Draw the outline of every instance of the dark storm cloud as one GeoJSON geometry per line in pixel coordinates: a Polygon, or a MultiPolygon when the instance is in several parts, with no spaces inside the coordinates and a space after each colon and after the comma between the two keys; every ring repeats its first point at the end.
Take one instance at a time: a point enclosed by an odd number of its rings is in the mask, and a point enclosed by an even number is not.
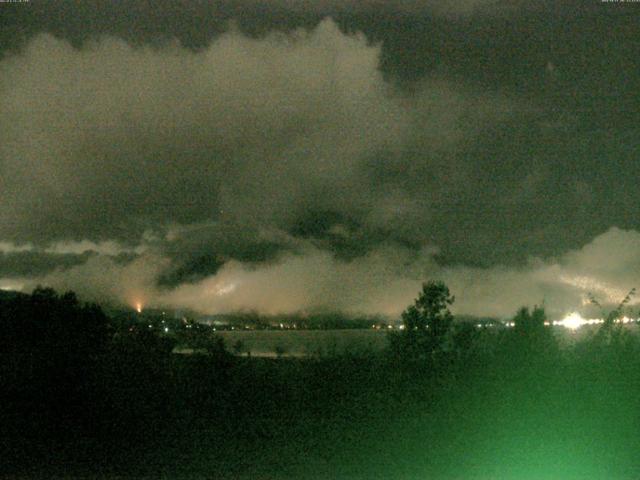
{"type": "Polygon", "coordinates": [[[234,0],[177,2],[170,0],[157,0],[153,2],[130,0],[111,2],[104,0],[61,0],[54,2],[31,0],[29,5],[3,5],[0,35],[2,49],[15,49],[34,34],[46,32],[68,39],[75,47],[98,35],[116,36],[136,44],[148,43],[160,45],[168,39],[178,38],[185,47],[196,49],[205,47],[218,35],[227,30],[229,20],[235,21],[246,34],[261,35],[273,30],[288,31],[301,27],[313,28],[324,18],[330,16],[345,24],[347,28],[365,31],[369,25],[372,31],[380,31],[379,25],[390,24],[399,18],[437,16],[454,17],[475,14],[493,15],[497,12],[512,12],[531,4],[531,2],[498,2],[494,0],[342,1],[234,0]]]}
{"type": "MultiPolygon", "coordinates": [[[[352,313],[366,313],[396,316],[413,300],[424,278],[439,278],[444,280],[456,294],[455,313],[508,318],[522,305],[544,304],[551,318],[559,319],[575,310],[590,317],[601,315],[589,305],[589,294],[593,294],[604,305],[615,306],[638,281],[637,266],[640,262],[640,233],[613,228],[578,250],[572,250],[557,258],[544,259],[534,258],[519,267],[500,265],[484,268],[461,265],[443,267],[436,260],[436,250],[424,249],[418,252],[393,246],[382,246],[348,262],[341,261],[326,251],[308,245],[303,255],[285,254],[279,261],[260,268],[251,268],[238,262],[227,262],[215,275],[193,284],[184,284],[173,290],[159,295],[158,300],[168,305],[179,305],[210,312],[252,309],[272,313],[287,312],[331,306],[352,313]]],[[[637,308],[637,299],[633,299],[633,309],[637,308]]]]}
{"type": "MultiPolygon", "coordinates": [[[[569,263],[570,251],[610,261],[587,246],[613,243],[640,228],[635,208],[638,202],[639,74],[638,8],[592,2],[496,2],[483,0],[386,2],[281,2],[118,3],[82,2],[2,4],[4,47],[0,73],[0,241],[17,248],[26,244],[40,253],[64,243],[69,263],[42,278],[61,287],[79,286],[87,296],[102,290],[110,299],[150,300],[211,311],[239,308],[292,310],[325,302],[346,309],[397,312],[427,276],[442,276],[469,295],[461,311],[504,314],[508,308],[550,297],[565,309],[589,287],[613,298],[636,278],[619,265],[617,281],[590,262],[594,275],[569,263]],[[89,256],[83,243],[102,246],[89,256]]],[[[2,275],[19,279],[39,269],[12,264],[2,275]]]]}
{"type": "Polygon", "coordinates": [[[44,275],[54,270],[59,269],[64,270],[77,265],[85,263],[91,255],[91,253],[86,253],[81,255],[69,254],[55,254],[35,252],[18,252],[16,253],[0,253],[0,277],[10,276],[27,277],[35,277],[44,275]]]}
{"type": "Polygon", "coordinates": [[[166,240],[162,246],[162,254],[172,260],[171,265],[157,280],[160,287],[174,287],[182,283],[194,283],[214,274],[227,262],[233,260],[248,264],[262,263],[275,259],[279,252],[295,247],[293,242],[284,235],[272,235],[236,224],[219,222],[214,224],[197,224],[186,227],[176,226],[169,228],[166,240]]]}
{"type": "Polygon", "coordinates": [[[131,249],[126,248],[112,241],[97,243],[87,241],[77,242],[64,241],[52,243],[45,247],[39,247],[30,243],[16,244],[0,241],[0,276],[36,277],[51,273],[56,270],[62,271],[84,263],[93,256],[101,255],[107,257],[116,264],[124,265],[132,261],[143,252],[144,246],[131,249]]]}
{"type": "MultiPolygon", "coordinates": [[[[35,38],[22,53],[3,61],[3,98],[1,164],[12,175],[3,177],[2,200],[13,207],[2,212],[3,238],[43,242],[66,238],[136,242],[146,230],[162,230],[167,224],[236,223],[250,231],[273,228],[291,230],[312,211],[353,218],[362,225],[375,228],[393,216],[416,213],[425,199],[414,200],[401,183],[375,182],[366,166],[377,157],[397,164],[399,169],[429,169],[429,151],[445,149],[459,137],[457,119],[471,104],[443,81],[425,85],[413,102],[394,94],[376,71],[379,47],[368,45],[363,36],[346,36],[328,19],[311,33],[297,32],[293,37],[271,36],[255,41],[235,32],[220,37],[207,51],[195,54],[174,46],[160,50],[136,49],[109,38],[76,50],[67,43],[45,35],[35,38]],[[399,159],[405,149],[423,149],[408,163],[399,159]]],[[[433,184],[445,176],[435,175],[433,184]]]]}

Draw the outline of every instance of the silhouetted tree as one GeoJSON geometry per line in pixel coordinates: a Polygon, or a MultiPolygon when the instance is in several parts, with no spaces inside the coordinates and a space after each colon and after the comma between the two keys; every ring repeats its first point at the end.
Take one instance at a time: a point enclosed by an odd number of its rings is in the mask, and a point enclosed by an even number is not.
{"type": "Polygon", "coordinates": [[[459,322],[454,325],[453,334],[453,346],[459,359],[466,360],[473,355],[474,347],[480,336],[480,331],[473,323],[466,321],[468,322],[459,322]]]}
{"type": "Polygon", "coordinates": [[[403,312],[402,317],[406,331],[430,331],[430,335],[434,338],[441,339],[448,333],[452,323],[453,317],[448,308],[454,302],[455,298],[451,295],[447,286],[442,281],[430,281],[423,284],[422,291],[412,305],[403,312]]]}
{"type": "Polygon", "coordinates": [[[616,307],[607,313],[603,307],[593,295],[589,294],[590,302],[601,309],[602,317],[604,321],[598,330],[593,340],[602,345],[619,344],[623,339],[624,335],[622,325],[619,321],[623,316],[625,310],[631,299],[636,294],[636,289],[632,288],[616,307]]]}
{"type": "Polygon", "coordinates": [[[108,320],[98,305],[80,304],[74,292],[67,292],[59,296],[50,288],[37,287],[30,296],[26,295],[17,296],[3,304],[1,320],[2,336],[4,346],[15,353],[22,353],[47,357],[66,358],[80,361],[85,357],[94,356],[104,351],[108,337],[108,320]]]}
{"type": "Polygon", "coordinates": [[[22,410],[22,414],[14,418],[34,418],[33,428],[38,435],[56,434],[64,431],[62,424],[72,418],[75,427],[89,424],[93,407],[101,398],[99,377],[100,365],[108,340],[108,319],[98,306],[81,304],[72,291],[59,295],[52,289],[39,287],[30,295],[18,295],[0,301],[0,389],[4,393],[5,406],[22,410]]]}
{"type": "Polygon", "coordinates": [[[538,334],[544,330],[546,318],[546,314],[543,308],[535,306],[532,312],[530,312],[528,307],[521,307],[513,319],[514,327],[514,332],[519,335],[531,337],[538,334]]]}
{"type": "Polygon", "coordinates": [[[637,336],[630,334],[621,321],[629,304],[636,291],[633,287],[615,308],[607,312],[606,308],[603,307],[593,295],[589,294],[589,297],[592,304],[600,308],[603,322],[596,331],[587,338],[582,344],[577,346],[578,353],[592,360],[613,362],[613,364],[620,364],[625,362],[624,358],[632,358],[636,355],[632,352],[639,347],[637,336]]]}
{"type": "Polygon", "coordinates": [[[528,361],[535,360],[538,362],[552,362],[556,361],[559,348],[556,340],[550,327],[545,324],[547,320],[546,313],[543,307],[534,306],[531,312],[528,307],[521,307],[513,319],[514,326],[512,331],[509,331],[506,337],[506,345],[512,358],[519,357],[524,357],[528,361]]]}
{"type": "Polygon", "coordinates": [[[439,353],[444,351],[450,335],[453,319],[449,307],[456,299],[451,295],[447,286],[441,281],[430,281],[422,285],[422,290],[413,305],[409,306],[402,314],[404,329],[402,333],[393,335],[390,338],[392,351],[405,357],[409,356],[415,359],[433,359],[439,353]]]}

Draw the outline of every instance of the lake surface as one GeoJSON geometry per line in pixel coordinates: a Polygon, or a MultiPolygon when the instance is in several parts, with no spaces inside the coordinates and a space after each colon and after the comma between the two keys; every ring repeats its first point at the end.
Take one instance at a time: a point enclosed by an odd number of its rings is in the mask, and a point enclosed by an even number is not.
{"type": "Polygon", "coordinates": [[[240,341],[242,345],[240,355],[247,355],[249,351],[252,356],[275,357],[279,351],[283,356],[327,356],[346,353],[360,354],[373,351],[380,351],[387,346],[387,332],[383,330],[370,330],[361,329],[357,330],[259,330],[221,331],[217,332],[224,340],[228,350],[234,353],[234,346],[240,341]]]}
{"type": "MultiPolygon", "coordinates": [[[[249,330],[217,331],[216,334],[223,338],[228,351],[245,356],[249,354],[256,357],[275,357],[279,355],[285,357],[332,356],[338,354],[350,353],[360,355],[369,352],[379,352],[388,346],[388,331],[371,329],[355,329],[353,330],[249,330]],[[239,342],[241,347],[238,351],[233,347],[239,342]]],[[[584,326],[576,330],[572,330],[564,327],[553,327],[553,331],[561,346],[569,347],[579,341],[584,340],[597,330],[598,326],[584,326]]],[[[179,347],[174,350],[175,353],[194,353],[190,348],[179,347]]],[[[625,325],[625,330],[638,331],[638,325],[625,325]]]]}

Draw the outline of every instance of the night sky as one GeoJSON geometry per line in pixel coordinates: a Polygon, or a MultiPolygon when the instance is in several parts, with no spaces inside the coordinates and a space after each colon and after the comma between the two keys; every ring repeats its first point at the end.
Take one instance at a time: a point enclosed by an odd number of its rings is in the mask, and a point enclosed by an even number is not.
{"type": "Polygon", "coordinates": [[[553,318],[585,307],[588,292],[604,302],[619,302],[640,278],[640,3],[580,1],[411,0],[269,1],[33,1],[0,4],[0,287],[29,290],[39,283],[76,291],[85,299],[192,309],[206,314],[252,309],[265,313],[323,310],[396,315],[414,299],[423,280],[443,279],[456,297],[454,313],[509,316],[520,306],[544,303],[553,318]]]}

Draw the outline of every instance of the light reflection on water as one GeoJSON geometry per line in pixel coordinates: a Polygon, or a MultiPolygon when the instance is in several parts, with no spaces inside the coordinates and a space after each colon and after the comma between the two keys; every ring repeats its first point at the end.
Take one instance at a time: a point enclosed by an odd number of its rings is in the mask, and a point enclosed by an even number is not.
{"type": "Polygon", "coordinates": [[[242,355],[247,355],[247,351],[253,356],[267,357],[286,356],[294,357],[317,356],[327,356],[346,353],[359,354],[382,351],[387,345],[386,331],[360,329],[362,330],[277,330],[221,331],[216,332],[224,339],[227,348],[230,352],[234,352],[234,346],[238,341],[242,342],[242,348],[238,351],[242,355]]]}

